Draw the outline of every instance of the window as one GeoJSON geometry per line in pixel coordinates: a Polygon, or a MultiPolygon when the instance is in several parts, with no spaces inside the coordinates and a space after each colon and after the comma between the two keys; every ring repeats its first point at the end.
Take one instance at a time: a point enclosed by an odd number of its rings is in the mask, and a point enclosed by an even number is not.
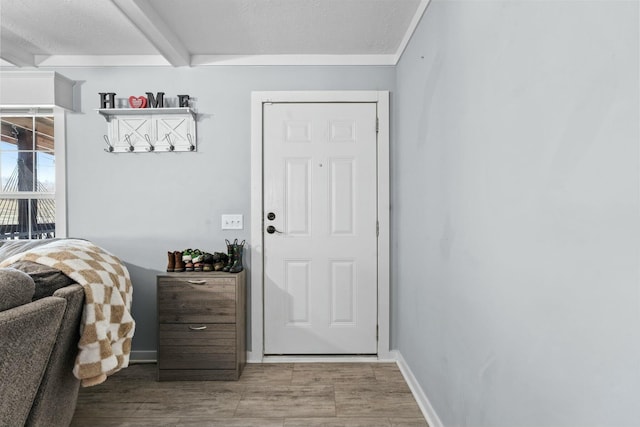
{"type": "Polygon", "coordinates": [[[56,194],[57,187],[56,172],[56,113],[53,108],[0,110],[1,133],[0,148],[0,240],[13,239],[43,239],[56,237],[61,235],[57,229],[56,194]]]}

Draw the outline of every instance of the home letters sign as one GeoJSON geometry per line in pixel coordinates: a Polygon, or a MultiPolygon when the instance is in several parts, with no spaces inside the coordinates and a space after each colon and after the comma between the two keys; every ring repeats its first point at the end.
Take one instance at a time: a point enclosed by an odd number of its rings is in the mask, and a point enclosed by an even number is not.
{"type": "MultiPolygon", "coordinates": [[[[128,96],[128,103],[131,108],[164,108],[165,92],[157,92],[155,95],[151,92],[146,92],[146,96],[128,96]]],[[[99,92],[100,100],[100,108],[105,109],[112,108],[116,108],[116,93],[112,92],[99,92]]],[[[190,97],[189,95],[177,95],[178,103],[178,107],[189,107],[190,97]]]]}

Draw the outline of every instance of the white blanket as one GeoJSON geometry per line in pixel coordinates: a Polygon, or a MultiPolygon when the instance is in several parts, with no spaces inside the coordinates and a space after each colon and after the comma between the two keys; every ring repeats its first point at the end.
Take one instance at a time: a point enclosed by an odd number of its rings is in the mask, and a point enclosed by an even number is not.
{"type": "Polygon", "coordinates": [[[132,285],[128,271],[118,258],[101,248],[85,240],[65,239],[51,242],[11,257],[1,263],[0,267],[8,266],[18,261],[30,261],[58,269],[83,287],[85,296],[80,333],[79,349],[73,372],[85,387],[102,383],[108,376],[128,366],[132,339],[135,328],[135,323],[130,313],[132,297],[132,285]]]}

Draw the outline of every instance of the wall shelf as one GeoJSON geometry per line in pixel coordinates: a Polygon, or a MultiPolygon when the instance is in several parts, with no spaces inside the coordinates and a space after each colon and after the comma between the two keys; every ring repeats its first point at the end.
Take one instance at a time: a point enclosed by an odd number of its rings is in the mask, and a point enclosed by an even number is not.
{"type": "Polygon", "coordinates": [[[147,114],[190,114],[195,121],[198,115],[190,108],[186,107],[174,108],[119,108],[97,109],[97,112],[105,117],[107,121],[110,121],[112,117],[117,116],[144,115],[147,114]]]}
{"type": "Polygon", "coordinates": [[[98,113],[104,117],[108,126],[108,133],[103,137],[108,146],[104,151],[113,152],[191,152],[197,149],[196,140],[197,142],[196,126],[197,114],[190,108],[127,108],[97,109],[98,113]]]}

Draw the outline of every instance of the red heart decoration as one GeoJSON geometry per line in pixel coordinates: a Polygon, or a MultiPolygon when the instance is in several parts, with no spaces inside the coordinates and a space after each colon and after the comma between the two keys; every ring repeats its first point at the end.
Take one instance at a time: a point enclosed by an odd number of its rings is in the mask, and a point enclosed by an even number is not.
{"type": "Polygon", "coordinates": [[[147,99],[145,97],[141,96],[137,97],[135,96],[131,96],[127,99],[129,99],[129,103],[132,108],[145,108],[147,103],[147,99]]]}

